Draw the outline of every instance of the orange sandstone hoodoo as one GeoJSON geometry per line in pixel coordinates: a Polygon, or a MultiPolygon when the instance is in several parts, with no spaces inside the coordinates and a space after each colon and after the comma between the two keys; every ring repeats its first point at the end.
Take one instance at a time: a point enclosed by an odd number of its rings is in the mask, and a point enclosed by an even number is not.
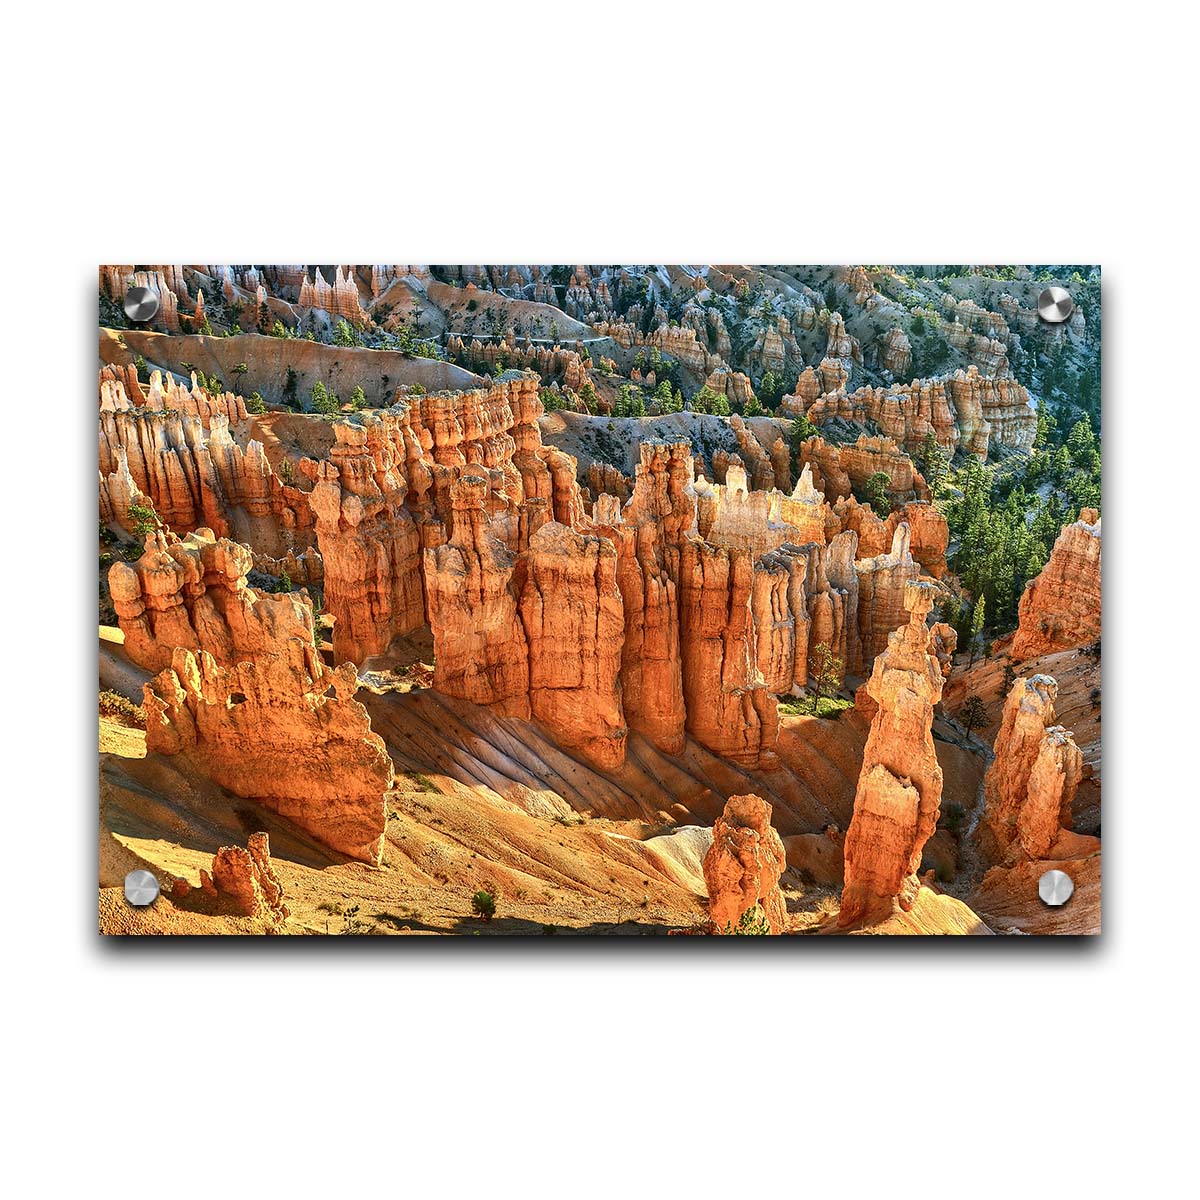
{"type": "Polygon", "coordinates": [[[781,838],[771,825],[772,806],[758,795],[732,795],[714,825],[714,840],[703,861],[703,871],[709,896],[709,914],[717,933],[736,928],[744,913],[756,904],[760,905],[773,934],[785,932],[787,925],[786,905],[778,882],[786,866],[785,850],[781,838]]]}
{"type": "Polygon", "coordinates": [[[905,586],[904,603],[910,622],[889,635],[887,647],[875,660],[873,671],[864,688],[877,705],[866,743],[852,819],[845,841],[845,882],[838,925],[875,924],[893,915],[897,903],[906,911],[913,907],[920,884],[916,875],[925,843],[934,832],[939,812],[943,779],[931,733],[934,706],[940,701],[944,680],[934,641],[937,636],[926,627],[926,620],[939,589],[931,583],[909,582],[905,586]]]}

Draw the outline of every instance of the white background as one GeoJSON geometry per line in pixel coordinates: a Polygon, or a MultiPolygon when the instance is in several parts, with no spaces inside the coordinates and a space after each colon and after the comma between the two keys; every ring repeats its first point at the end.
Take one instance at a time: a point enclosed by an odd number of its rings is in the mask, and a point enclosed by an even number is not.
{"type": "Polygon", "coordinates": [[[1196,834],[1194,603],[1196,506],[1195,47],[1174,4],[1139,3],[1108,19],[1097,4],[788,5],[741,2],[727,5],[313,5],[20,5],[6,16],[3,288],[4,734],[6,1168],[14,1195],[798,1196],[1177,1194],[1194,1087],[1194,995],[1196,834]],[[1102,262],[1105,324],[1105,933],[1099,941],[787,944],[705,947],[680,939],[633,946],[370,943],[101,944],[95,932],[94,520],[95,268],[99,262],[627,262],[1102,262]]]}

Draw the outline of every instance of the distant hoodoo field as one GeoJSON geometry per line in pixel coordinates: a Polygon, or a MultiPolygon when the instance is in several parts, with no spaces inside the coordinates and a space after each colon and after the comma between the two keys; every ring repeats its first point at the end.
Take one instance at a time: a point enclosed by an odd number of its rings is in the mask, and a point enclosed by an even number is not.
{"type": "Polygon", "coordinates": [[[1100,268],[1088,266],[110,265],[99,271],[99,928],[103,934],[788,936],[1097,934],[1100,930],[1101,487],[1100,268]],[[1051,284],[1070,292],[1071,317],[1053,324],[1038,315],[1038,295],[1051,284]],[[122,886],[130,871],[150,871],[160,886],[152,904],[130,904],[122,886]],[[1037,883],[1055,869],[1075,885],[1065,904],[1044,902],[1037,883]],[[135,325],[124,304],[131,288],[150,289],[155,315],[135,325]]]}

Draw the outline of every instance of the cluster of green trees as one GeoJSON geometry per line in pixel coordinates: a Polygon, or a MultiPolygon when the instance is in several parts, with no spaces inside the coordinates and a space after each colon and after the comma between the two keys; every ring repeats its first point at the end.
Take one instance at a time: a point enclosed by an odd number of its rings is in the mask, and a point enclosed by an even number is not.
{"type": "Polygon", "coordinates": [[[659,347],[652,346],[638,351],[633,360],[633,367],[645,374],[653,370],[657,382],[667,379],[674,385],[678,386],[680,379],[678,361],[663,355],[659,347]]]}
{"type": "Polygon", "coordinates": [[[621,386],[615,401],[612,416],[617,417],[642,417],[646,415],[645,395],[642,389],[635,384],[628,383],[621,386]]]}
{"type": "Polygon", "coordinates": [[[310,391],[310,407],[312,411],[330,416],[336,416],[341,411],[341,403],[336,393],[326,387],[322,381],[317,380],[310,391]]]}
{"type": "Polygon", "coordinates": [[[701,413],[728,417],[731,413],[731,409],[728,399],[724,393],[718,392],[705,382],[701,389],[693,396],[690,403],[691,411],[701,413]]]}
{"type": "Polygon", "coordinates": [[[1076,520],[1080,507],[1100,508],[1100,451],[1086,414],[1074,423],[1063,444],[1054,448],[1055,426],[1043,421],[1034,453],[1024,471],[1012,471],[971,460],[953,476],[954,495],[944,505],[952,542],[959,544],[950,564],[971,596],[985,607],[987,626],[1005,630],[1015,625],[1019,599],[1028,580],[1037,575],[1046,563],[1063,525],[1076,520]]]}

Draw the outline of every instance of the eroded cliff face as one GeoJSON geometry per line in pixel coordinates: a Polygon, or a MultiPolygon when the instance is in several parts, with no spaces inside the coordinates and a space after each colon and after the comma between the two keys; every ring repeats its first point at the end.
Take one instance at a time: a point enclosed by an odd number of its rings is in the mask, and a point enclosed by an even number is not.
{"type": "Polygon", "coordinates": [[[1058,694],[1058,683],[1049,675],[1036,675],[1015,681],[1006,701],[995,743],[995,756],[985,779],[984,843],[993,858],[1008,864],[1027,859],[1037,860],[1054,857],[1056,842],[1069,841],[1071,854],[1079,851],[1082,838],[1061,835],[1070,830],[1074,797],[1082,775],[1082,756],[1071,733],[1055,723],[1054,703],[1058,694]]]}
{"type": "Polygon", "coordinates": [[[154,532],[147,538],[145,553],[134,563],[115,562],[109,570],[109,585],[129,659],[150,671],[160,671],[170,665],[176,647],[208,652],[218,664],[229,665],[242,659],[270,654],[291,637],[313,643],[314,618],[311,601],[305,592],[276,595],[263,594],[248,586],[246,577],[252,565],[251,549],[201,528],[181,539],[167,531],[154,532]]]}
{"type": "Polygon", "coordinates": [[[908,623],[891,634],[864,688],[876,706],[864,752],[852,819],[845,841],[845,883],[838,923],[841,928],[879,923],[894,914],[897,906],[906,912],[913,907],[920,885],[916,874],[925,844],[937,826],[943,780],[931,733],[934,707],[942,697],[943,675],[926,621],[938,591],[932,583],[908,582],[904,591],[904,606],[909,615],[908,623]]]}
{"type": "Polygon", "coordinates": [[[1019,661],[1060,650],[1088,645],[1101,636],[1101,519],[1094,509],[1083,509],[1077,522],[1064,528],[1057,539],[1050,558],[1042,572],[1027,584],[1018,608],[1019,626],[1013,640],[1011,654],[1014,660],[1019,661]]]}
{"type": "MultiPolygon", "coordinates": [[[[992,443],[1024,450],[1031,450],[1036,431],[1036,413],[1026,389],[1013,378],[986,372],[989,347],[979,347],[985,358],[985,372],[975,365],[951,374],[881,387],[866,386],[846,393],[847,372],[842,359],[822,361],[819,372],[802,375],[792,396],[785,398],[780,411],[787,416],[806,415],[815,425],[836,418],[876,425],[882,434],[910,453],[916,453],[931,432],[940,446],[951,454],[959,448],[984,460],[992,443]]],[[[883,352],[892,357],[891,344],[883,352]]],[[[903,358],[898,349],[894,362],[903,358]]]]}
{"type": "Polygon", "coordinates": [[[371,864],[381,861],[385,815],[383,795],[393,783],[393,767],[380,738],[371,732],[367,710],[352,698],[359,685],[353,664],[345,664],[333,671],[324,666],[310,641],[290,637],[272,654],[221,666],[210,653],[175,647],[170,665],[144,687],[147,752],[183,757],[193,769],[236,795],[255,799],[285,817],[336,852],[371,864]]]}
{"type": "Polygon", "coordinates": [[[409,496],[409,477],[415,476],[420,489],[413,497],[419,501],[429,490],[433,474],[421,459],[419,439],[403,417],[370,414],[362,423],[338,422],[334,424],[335,443],[326,462],[322,462],[310,498],[324,569],[326,607],[335,617],[333,640],[335,659],[360,663],[385,652],[395,637],[413,631],[425,623],[420,567],[421,535],[405,503],[409,496]]]}
{"type": "Polygon", "coordinates": [[[247,436],[246,413],[240,397],[215,398],[200,389],[151,384],[150,395],[141,405],[130,399],[123,380],[101,374],[99,414],[99,468],[102,490],[109,494],[109,516],[129,532],[128,497],[135,490],[149,500],[161,520],[178,534],[206,526],[220,536],[252,537],[256,547],[265,553],[282,554],[311,547],[313,519],[307,494],[298,487],[284,483],[272,470],[261,443],[247,436]],[[238,417],[237,437],[231,425],[231,415],[238,417]]]}
{"type": "Polygon", "coordinates": [[[787,911],[779,880],[787,865],[783,842],[771,824],[772,806],[757,795],[736,795],[728,798],[723,813],[715,820],[712,843],[703,860],[703,871],[709,897],[709,915],[715,933],[734,932],[746,911],[759,904],[773,935],[787,930],[787,911]]]}
{"type": "Polygon", "coordinates": [[[681,636],[684,692],[688,732],[701,744],[732,761],[752,767],[772,766],[778,731],[777,702],[767,689],[754,654],[754,630],[749,604],[756,568],[747,554],[691,539],[683,547],[680,571],[681,636]]]}
{"type": "Polygon", "coordinates": [[[625,628],[623,598],[616,582],[617,553],[610,540],[583,536],[563,525],[550,521],[530,538],[519,608],[529,652],[529,683],[532,714],[562,746],[579,751],[588,761],[604,769],[616,769],[624,762],[626,729],[619,681],[625,628]]]}
{"type": "Polygon", "coordinates": [[[434,686],[445,694],[496,707],[507,715],[529,717],[529,671],[528,648],[517,608],[517,595],[512,582],[516,558],[493,533],[485,504],[488,492],[488,480],[477,474],[463,474],[452,487],[453,516],[450,542],[424,550],[426,601],[435,649],[434,686]]]}
{"type": "MultiPolygon", "coordinates": [[[[844,489],[881,464],[892,468],[901,497],[920,490],[919,477],[904,475],[895,445],[876,438],[837,448],[810,439],[811,458],[790,492],[772,486],[790,479],[790,456],[769,422],[732,422],[741,454],[728,461],[723,485],[698,480],[689,442],[645,440],[632,485],[591,471],[599,490],[590,512],[577,483],[577,460],[540,440],[538,378],[516,370],[468,391],[398,395],[392,407],[339,418],[332,425],[333,443],[318,460],[302,458],[296,470],[312,491],[283,484],[271,469],[238,397],[216,396],[157,376],[130,401],[128,372],[107,367],[102,381],[101,425],[102,503],[114,514],[147,495],[167,524],[198,528],[190,555],[252,512],[277,538],[252,560],[260,569],[323,585],[336,662],[363,665],[387,653],[395,639],[429,624],[435,647],[434,687],[446,694],[540,723],[562,747],[607,770],[622,766],[627,729],[635,729],[668,754],[681,753],[686,736],[744,766],[771,767],[778,728],[775,695],[805,686],[826,648],[852,672],[864,671],[903,616],[899,597],[919,566],[907,551],[908,523],[882,521],[849,497],[831,505],[818,485],[820,467],[844,489]],[[863,557],[863,549],[891,539],[893,550],[863,557]]],[[[144,565],[114,568],[113,594],[133,652],[161,670],[175,645],[210,652],[224,666],[262,655],[282,637],[312,638],[312,612],[300,597],[265,598],[245,587],[246,549],[226,541],[227,572],[199,564],[186,579],[188,554],[155,544],[144,565]],[[255,634],[254,606],[259,619],[289,605],[302,614],[293,625],[255,634]]],[[[930,563],[944,553],[935,519],[922,521],[930,563]]],[[[915,503],[897,514],[922,519],[933,510],[915,503]]]]}

